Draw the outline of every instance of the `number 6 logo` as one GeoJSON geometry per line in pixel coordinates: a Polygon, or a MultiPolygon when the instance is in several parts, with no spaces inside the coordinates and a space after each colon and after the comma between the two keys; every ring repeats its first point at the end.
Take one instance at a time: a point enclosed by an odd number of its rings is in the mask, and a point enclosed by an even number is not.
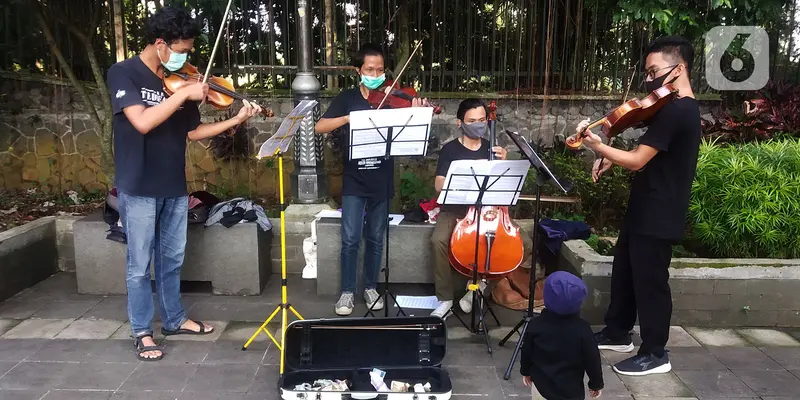
{"type": "Polygon", "coordinates": [[[707,32],[705,36],[705,64],[706,80],[711,88],[722,91],[741,91],[758,90],[764,87],[769,79],[769,39],[767,33],[762,27],[754,26],[717,26],[707,32]],[[744,41],[740,47],[741,51],[737,51],[725,58],[725,55],[740,42],[743,37],[744,41]],[[751,72],[745,79],[741,80],[742,74],[751,72]]]}

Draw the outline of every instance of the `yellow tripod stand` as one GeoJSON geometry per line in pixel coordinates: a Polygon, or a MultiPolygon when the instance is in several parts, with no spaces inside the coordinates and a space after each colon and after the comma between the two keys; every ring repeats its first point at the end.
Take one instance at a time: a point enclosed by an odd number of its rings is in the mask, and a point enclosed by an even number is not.
{"type": "Polygon", "coordinates": [[[283,345],[285,338],[285,333],[287,326],[288,311],[290,311],[300,320],[304,319],[292,305],[288,303],[287,294],[286,250],[285,239],[285,216],[284,212],[286,208],[284,201],[283,166],[283,153],[279,147],[274,154],[278,156],[279,173],[280,211],[281,225],[280,229],[281,253],[281,302],[259,328],[242,347],[243,352],[254,341],[258,334],[262,332],[266,333],[280,350],[280,375],[283,376],[284,368],[285,350],[283,345]],[[274,335],[265,328],[277,314],[281,311],[280,344],[276,339],[274,335]]]}

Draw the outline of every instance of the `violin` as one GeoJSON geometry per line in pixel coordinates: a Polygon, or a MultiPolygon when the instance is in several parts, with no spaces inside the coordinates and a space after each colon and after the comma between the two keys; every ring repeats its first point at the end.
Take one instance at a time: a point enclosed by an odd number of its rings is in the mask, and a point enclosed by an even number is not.
{"type": "MultiPolygon", "coordinates": [[[[382,87],[370,91],[367,99],[373,109],[379,109],[383,107],[388,108],[400,108],[411,107],[412,100],[419,97],[415,89],[409,87],[405,88],[395,88],[396,82],[388,79],[382,87]]],[[[440,106],[426,100],[426,106],[432,106],[434,114],[439,114],[443,111],[440,106]]]]}
{"type": "Polygon", "coordinates": [[[565,141],[566,146],[573,149],[578,149],[582,144],[582,140],[586,135],[586,131],[598,126],[600,126],[607,139],[607,142],[610,143],[611,138],[619,134],[629,128],[642,126],[648,121],[665,105],[673,100],[677,95],[678,91],[670,82],[653,91],[643,99],[634,98],[617,107],[601,118],[593,122],[579,132],[568,137],[565,141]]]}
{"type": "MultiPolygon", "coordinates": [[[[233,86],[230,82],[223,78],[215,76],[210,76],[207,81],[209,86],[209,90],[207,94],[206,101],[218,109],[225,110],[229,108],[235,100],[251,100],[235,92],[233,86]]],[[[169,96],[171,96],[183,87],[199,82],[203,81],[204,77],[195,66],[187,62],[183,66],[180,70],[174,72],[164,69],[163,85],[165,93],[169,96]]],[[[265,108],[260,113],[266,117],[271,117],[275,115],[271,109],[265,108]]]]}
{"type": "MultiPolygon", "coordinates": [[[[477,274],[480,278],[490,280],[500,279],[520,266],[524,257],[524,246],[520,227],[509,215],[508,206],[481,206],[479,211],[476,206],[471,206],[467,212],[464,218],[458,220],[451,236],[449,259],[454,269],[465,276],[473,277],[477,269],[477,274]]],[[[489,160],[496,159],[492,150],[495,144],[496,103],[491,101],[489,107],[490,112],[488,117],[489,129],[489,160]]]]}
{"type": "MultiPolygon", "coordinates": [[[[419,97],[415,89],[411,88],[394,88],[397,84],[397,80],[387,80],[381,87],[370,91],[367,99],[371,107],[375,109],[381,109],[384,105],[388,108],[404,108],[412,106],[412,100],[419,97]]],[[[417,51],[424,41],[420,40],[415,47],[398,74],[397,79],[401,76],[417,51]]],[[[433,113],[439,115],[442,111],[440,106],[426,100],[425,105],[433,107],[433,113]]]]}

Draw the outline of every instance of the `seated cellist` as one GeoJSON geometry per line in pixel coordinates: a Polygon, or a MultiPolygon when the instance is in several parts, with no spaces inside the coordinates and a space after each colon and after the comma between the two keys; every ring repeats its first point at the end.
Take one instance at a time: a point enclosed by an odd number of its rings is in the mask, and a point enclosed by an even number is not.
{"type": "MultiPolygon", "coordinates": [[[[461,102],[458,109],[456,123],[461,132],[460,137],[445,144],[440,151],[436,170],[435,185],[437,195],[443,188],[448,170],[452,161],[461,160],[488,160],[490,142],[486,139],[488,110],[485,102],[475,98],[468,98],[461,102]]],[[[450,240],[458,219],[464,218],[470,206],[460,205],[441,205],[431,239],[433,260],[435,293],[440,304],[430,315],[446,318],[455,298],[455,287],[466,288],[469,279],[455,271],[451,266],[448,255],[450,250],[450,240]]],[[[531,258],[532,240],[529,233],[522,231],[524,247],[524,255],[523,265],[531,258]]],[[[459,301],[460,308],[467,314],[472,311],[472,292],[468,291],[459,301]]],[[[507,151],[503,147],[496,146],[492,149],[497,159],[506,160],[507,151]]],[[[485,285],[481,284],[481,290],[485,291],[485,285]]]]}

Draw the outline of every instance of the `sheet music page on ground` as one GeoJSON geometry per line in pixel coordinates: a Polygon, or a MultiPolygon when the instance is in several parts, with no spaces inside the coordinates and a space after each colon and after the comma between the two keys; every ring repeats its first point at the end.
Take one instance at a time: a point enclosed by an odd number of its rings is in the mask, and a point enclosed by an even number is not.
{"type": "Polygon", "coordinates": [[[451,163],[442,190],[439,195],[437,202],[443,204],[474,205],[477,201],[480,192],[479,185],[483,183],[483,177],[489,174],[488,188],[484,193],[481,204],[503,206],[516,204],[525,181],[530,165],[527,160],[458,160],[451,163]]]}
{"type": "Polygon", "coordinates": [[[283,120],[277,131],[266,141],[262,144],[256,157],[259,159],[275,155],[276,151],[280,148],[282,152],[287,152],[294,135],[299,128],[303,119],[310,117],[313,110],[317,103],[315,100],[302,100],[283,120]]]}
{"type": "Polygon", "coordinates": [[[354,111],[350,113],[350,160],[386,156],[386,140],[391,140],[391,156],[422,156],[426,155],[433,111],[433,107],[407,107],[409,108],[354,111]],[[392,138],[387,137],[390,128],[392,128],[392,138]]]}

